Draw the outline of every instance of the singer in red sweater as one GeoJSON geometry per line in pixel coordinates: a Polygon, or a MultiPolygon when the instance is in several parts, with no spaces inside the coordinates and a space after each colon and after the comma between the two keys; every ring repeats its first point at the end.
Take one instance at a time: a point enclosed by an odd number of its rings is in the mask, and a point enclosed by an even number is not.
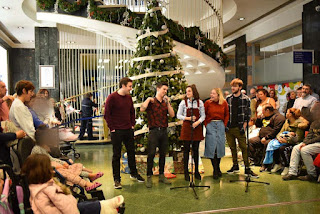
{"type": "Polygon", "coordinates": [[[220,161],[223,156],[225,156],[225,128],[227,125],[229,118],[229,112],[228,105],[226,101],[223,97],[222,92],[220,88],[216,88],[211,91],[210,100],[207,100],[204,105],[206,117],[205,122],[206,130],[205,147],[205,151],[204,156],[210,158],[214,169],[213,174],[213,178],[217,179],[222,176],[220,168],[220,161]]]}
{"type": "Polygon", "coordinates": [[[132,80],[126,77],[125,77],[120,80],[120,89],[117,91],[109,95],[106,101],[105,106],[105,112],[104,117],[108,125],[111,132],[111,140],[113,147],[113,154],[112,163],[114,182],[114,189],[122,189],[120,171],[120,163],[122,143],[124,143],[127,151],[128,159],[128,163],[130,170],[131,178],[140,182],[144,182],[144,178],[143,178],[137,173],[135,158],[134,137],[135,112],[132,99],[130,95],[130,91],[132,90],[132,80]]]}

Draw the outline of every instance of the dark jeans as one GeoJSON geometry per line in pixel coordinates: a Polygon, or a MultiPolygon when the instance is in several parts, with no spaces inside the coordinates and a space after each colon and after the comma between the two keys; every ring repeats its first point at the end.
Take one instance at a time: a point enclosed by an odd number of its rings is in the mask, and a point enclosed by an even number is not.
{"type": "Polygon", "coordinates": [[[97,200],[95,201],[87,201],[81,202],[77,204],[80,214],[99,214],[101,211],[101,206],[99,201],[97,200]]]}
{"type": "Polygon", "coordinates": [[[82,138],[84,135],[87,128],[88,137],[89,139],[93,139],[92,121],[92,119],[88,119],[90,120],[81,120],[81,124],[79,138],[82,138]]]}
{"type": "Polygon", "coordinates": [[[262,165],[263,163],[264,158],[266,153],[266,149],[268,144],[271,140],[267,140],[267,142],[266,144],[262,144],[261,142],[261,138],[259,137],[254,137],[249,139],[249,157],[253,159],[255,165],[262,165]]]}
{"type": "Polygon", "coordinates": [[[160,128],[154,128],[156,129],[152,129],[149,131],[148,144],[148,148],[147,169],[147,175],[149,176],[153,175],[152,169],[153,167],[153,160],[155,156],[157,146],[159,149],[159,156],[160,154],[159,161],[159,174],[164,174],[165,158],[167,151],[168,143],[168,139],[167,128],[163,128],[159,129],[160,128]]]}
{"type": "MultiPolygon", "coordinates": [[[[192,155],[194,160],[195,168],[195,173],[199,173],[198,167],[199,163],[199,141],[194,141],[192,144],[192,155]]],[[[190,148],[191,141],[184,141],[184,172],[185,174],[189,174],[188,169],[189,156],[190,148]]]]}
{"type": "Polygon", "coordinates": [[[130,170],[130,174],[134,176],[137,175],[136,163],[135,158],[134,135],[134,133],[133,129],[128,129],[126,130],[115,130],[115,132],[111,132],[111,140],[113,147],[113,156],[112,160],[113,176],[115,181],[121,181],[120,170],[120,159],[121,157],[122,141],[126,147],[128,159],[128,163],[130,170]]]}
{"type": "Polygon", "coordinates": [[[280,164],[280,163],[285,167],[289,167],[291,155],[291,153],[293,149],[294,145],[286,145],[282,146],[278,149],[274,151],[274,163],[276,164],[280,164]]]}

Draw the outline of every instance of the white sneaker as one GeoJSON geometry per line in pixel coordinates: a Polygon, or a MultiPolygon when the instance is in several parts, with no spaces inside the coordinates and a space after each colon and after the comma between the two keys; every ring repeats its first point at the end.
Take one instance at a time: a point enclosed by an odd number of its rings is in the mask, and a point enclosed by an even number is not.
{"type": "Polygon", "coordinates": [[[289,171],[289,167],[285,167],[281,174],[281,176],[286,176],[287,175],[289,171]]]}
{"type": "Polygon", "coordinates": [[[272,170],[270,171],[273,173],[275,173],[282,169],[282,166],[279,164],[275,164],[272,170]]]}

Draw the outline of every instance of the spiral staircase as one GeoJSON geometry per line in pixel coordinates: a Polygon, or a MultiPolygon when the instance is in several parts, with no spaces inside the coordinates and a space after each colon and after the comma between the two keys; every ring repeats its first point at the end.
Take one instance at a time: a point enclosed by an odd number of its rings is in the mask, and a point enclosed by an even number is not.
{"type": "MultiPolygon", "coordinates": [[[[225,82],[225,74],[224,70],[217,61],[197,49],[179,42],[175,41],[174,51],[176,51],[179,56],[187,80],[189,84],[196,84],[202,99],[208,98],[212,88],[217,87],[222,88],[225,82]]],[[[40,23],[50,23],[54,25],[60,24],[77,28],[100,35],[115,41],[133,51],[135,50],[136,41],[136,37],[138,30],[133,28],[111,23],[78,16],[62,14],[51,12],[36,12],[36,20],[40,23]]],[[[98,138],[99,133],[103,132],[103,119],[99,118],[94,120],[93,126],[94,136],[98,138]]],[[[79,143],[92,143],[107,142],[110,140],[105,133],[104,139],[102,139],[100,134],[100,139],[96,141],[82,141],[79,143]]],[[[76,133],[79,133],[79,129],[80,123],[76,123],[76,133]]],[[[99,7],[107,7],[102,5],[99,7]]],[[[102,2],[97,0],[97,2],[102,3],[102,2]]],[[[113,5],[112,7],[117,7],[113,5]]]]}

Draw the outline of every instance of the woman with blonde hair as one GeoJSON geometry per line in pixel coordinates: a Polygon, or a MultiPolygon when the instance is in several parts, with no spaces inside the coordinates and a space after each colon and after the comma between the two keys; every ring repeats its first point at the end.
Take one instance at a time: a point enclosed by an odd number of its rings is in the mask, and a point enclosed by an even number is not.
{"type": "Polygon", "coordinates": [[[186,91],[186,96],[184,100],[183,99],[179,105],[177,114],[177,118],[184,121],[183,122],[182,128],[181,132],[180,139],[184,141],[184,170],[185,180],[188,181],[190,180],[188,168],[189,155],[190,145],[192,142],[192,149],[193,157],[195,165],[195,178],[201,181],[201,176],[200,176],[198,167],[199,161],[199,145],[200,141],[204,139],[203,134],[202,123],[205,119],[204,104],[200,99],[199,94],[195,85],[194,84],[187,86],[186,91]]]}
{"type": "Polygon", "coordinates": [[[220,161],[223,156],[225,156],[225,128],[227,125],[229,118],[229,110],[228,105],[226,101],[223,96],[223,94],[220,88],[215,88],[211,90],[210,99],[206,101],[204,105],[205,107],[205,112],[206,116],[205,121],[206,130],[205,145],[205,151],[204,156],[210,158],[214,169],[213,174],[213,178],[217,179],[222,176],[220,168],[220,161]]]}

